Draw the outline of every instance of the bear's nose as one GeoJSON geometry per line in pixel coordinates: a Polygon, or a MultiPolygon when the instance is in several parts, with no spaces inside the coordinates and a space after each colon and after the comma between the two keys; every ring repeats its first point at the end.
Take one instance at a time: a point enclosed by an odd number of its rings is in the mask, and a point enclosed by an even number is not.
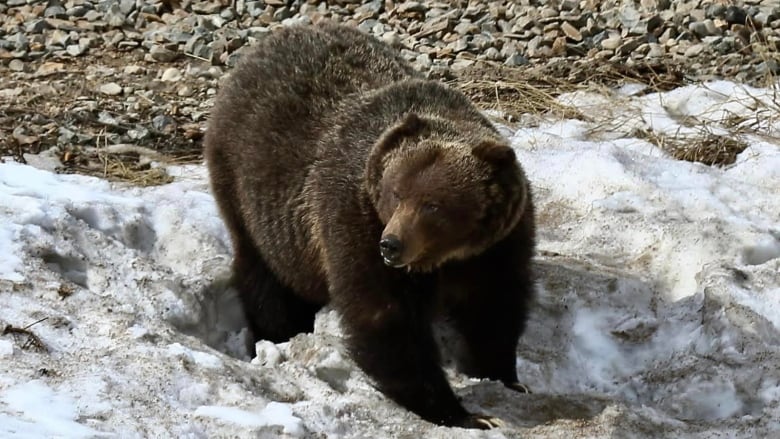
{"type": "Polygon", "coordinates": [[[380,245],[380,252],[386,265],[393,266],[397,264],[400,258],[402,250],[402,243],[395,235],[388,235],[380,240],[379,247],[380,245]]]}

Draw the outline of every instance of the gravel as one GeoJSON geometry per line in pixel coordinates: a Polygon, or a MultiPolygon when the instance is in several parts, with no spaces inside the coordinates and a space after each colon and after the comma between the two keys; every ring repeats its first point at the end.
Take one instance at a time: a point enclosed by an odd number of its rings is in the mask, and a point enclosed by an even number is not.
{"type": "Polygon", "coordinates": [[[780,6],[776,0],[723,2],[718,0],[619,0],[388,1],[216,0],[66,0],[62,1],[8,0],[0,4],[0,154],[18,156],[55,147],[66,169],[79,170],[84,151],[104,144],[131,143],[172,154],[200,157],[200,139],[219,78],[234,65],[245,49],[266,36],[274,27],[331,20],[356,26],[395,47],[408,60],[431,77],[464,82],[490,71],[533,69],[575,81],[588,79],[588,73],[607,63],[625,70],[652,71],[673,68],[687,81],[727,78],[752,85],[766,85],[780,73],[780,6]],[[105,124],[97,115],[110,113],[117,123],[105,124]],[[61,136],[63,129],[73,136],[61,136]]]}

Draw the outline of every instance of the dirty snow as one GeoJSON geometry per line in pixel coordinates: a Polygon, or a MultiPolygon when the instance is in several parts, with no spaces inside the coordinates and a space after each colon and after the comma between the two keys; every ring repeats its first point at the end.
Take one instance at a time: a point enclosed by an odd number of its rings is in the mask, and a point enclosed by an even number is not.
{"type": "Polygon", "coordinates": [[[256,359],[247,357],[242,317],[234,292],[226,289],[230,254],[229,240],[209,193],[204,166],[171,167],[176,182],[161,187],[135,188],[78,175],[61,175],[8,161],[0,166],[0,327],[27,328],[40,339],[43,349],[19,330],[6,331],[0,338],[0,438],[173,437],[482,437],[575,438],[598,437],[777,437],[780,433],[780,147],[780,111],[776,94],[727,82],[716,82],[645,95],[636,86],[599,94],[581,92],[562,96],[560,101],[574,104],[594,120],[537,120],[515,129],[504,127],[532,181],[539,212],[539,302],[518,350],[518,375],[535,393],[523,395],[451,372],[451,381],[469,409],[501,417],[507,426],[487,433],[431,426],[384,399],[340,350],[338,316],[327,308],[319,314],[315,331],[279,345],[261,341],[256,359]],[[674,160],[651,144],[632,135],[640,128],[671,136],[690,136],[703,128],[727,135],[726,120],[745,122],[741,136],[749,145],[734,164],[721,168],[674,160]]]}

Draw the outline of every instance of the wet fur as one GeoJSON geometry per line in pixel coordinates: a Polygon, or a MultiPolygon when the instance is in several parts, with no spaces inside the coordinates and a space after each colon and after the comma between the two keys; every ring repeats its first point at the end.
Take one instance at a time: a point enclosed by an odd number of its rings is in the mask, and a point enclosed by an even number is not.
{"type": "MultiPolygon", "coordinates": [[[[517,341],[524,328],[533,291],[530,261],[534,248],[533,204],[524,174],[506,148],[492,148],[506,143],[464,95],[439,83],[423,79],[385,45],[351,28],[324,25],[284,28],[265,38],[252,52],[246,55],[221,87],[205,137],[205,153],[215,198],[231,235],[234,252],[233,273],[255,338],[281,342],[301,332],[311,331],[315,312],[327,302],[340,312],[350,355],[386,395],[429,421],[440,424],[484,428],[486,418],[466,413],[445,378],[431,329],[433,317],[446,312],[467,345],[467,354],[460,366],[472,375],[516,384],[515,357],[517,341]],[[464,181],[464,188],[484,194],[480,236],[449,260],[414,269],[395,269],[384,265],[377,244],[388,222],[381,213],[389,168],[407,166],[422,144],[432,144],[448,158],[454,145],[468,145],[472,152],[464,155],[469,167],[490,175],[490,185],[473,189],[464,181]]],[[[430,233],[415,232],[416,239],[431,240],[430,233]]]]}

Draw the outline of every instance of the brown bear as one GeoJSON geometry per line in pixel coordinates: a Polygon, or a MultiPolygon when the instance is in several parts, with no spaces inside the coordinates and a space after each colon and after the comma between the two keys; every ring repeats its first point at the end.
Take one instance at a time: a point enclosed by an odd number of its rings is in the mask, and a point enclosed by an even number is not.
{"type": "Polygon", "coordinates": [[[435,81],[425,80],[387,46],[355,29],[331,24],[286,27],[273,32],[244,56],[221,87],[206,130],[205,151],[214,195],[231,235],[234,251],[233,274],[254,338],[280,342],[313,329],[314,313],[327,302],[339,312],[351,357],[385,395],[427,420],[442,425],[481,428],[497,426],[495,418],[467,413],[446,381],[432,329],[433,319],[445,315],[467,347],[460,366],[475,377],[498,380],[517,390],[516,349],[534,292],[530,262],[534,249],[534,213],[529,184],[508,143],[463,94],[435,81]]]}

